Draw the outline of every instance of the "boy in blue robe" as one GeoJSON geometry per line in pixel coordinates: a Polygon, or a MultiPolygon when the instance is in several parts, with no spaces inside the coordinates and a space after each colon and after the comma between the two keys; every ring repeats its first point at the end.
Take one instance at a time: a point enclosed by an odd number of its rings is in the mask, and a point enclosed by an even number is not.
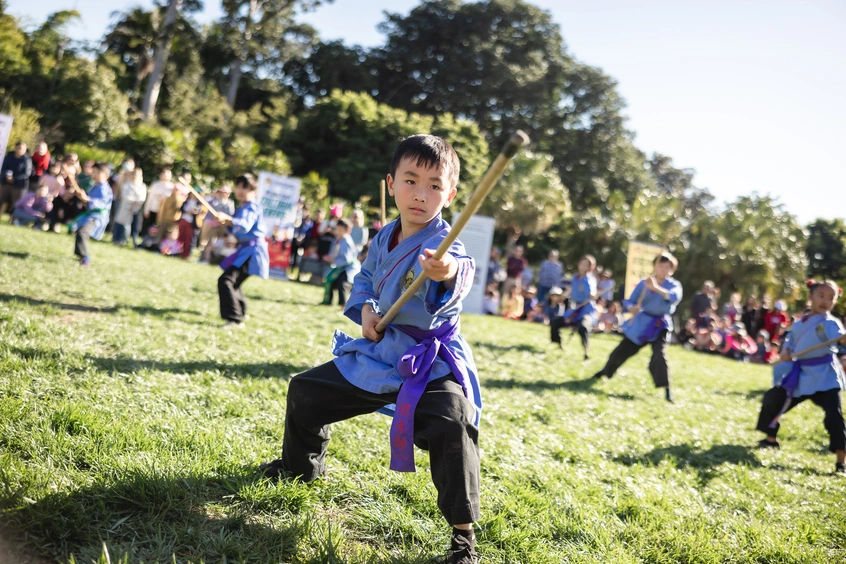
{"type": "MultiPolygon", "coordinates": [[[[589,333],[595,322],[595,300],[597,292],[597,283],[593,273],[596,267],[596,259],[591,255],[586,255],[580,259],[577,267],[579,272],[572,278],[568,294],[570,306],[558,323],[563,327],[572,327],[579,333],[584,352],[584,360],[588,360],[588,345],[589,333]]],[[[553,337],[553,342],[560,343],[560,336],[558,342],[553,337]]]]}
{"type": "Polygon", "coordinates": [[[653,275],[639,282],[628,299],[623,302],[624,309],[636,315],[623,325],[624,338],[610,356],[604,368],[595,374],[594,378],[606,377],[610,379],[624,362],[649,343],[652,347],[652,354],[649,369],[656,387],[665,389],[665,397],[667,401],[672,402],[666,353],[667,335],[673,331],[672,316],[683,296],[682,285],[672,277],[678,265],[676,258],[668,253],[662,252],[654,261],[654,271],[653,275]],[[641,301],[641,295],[645,293],[641,301]]]}
{"type": "Polygon", "coordinates": [[[266,279],[269,275],[269,257],[265,231],[262,221],[262,210],[257,201],[257,183],[255,177],[249,173],[236,178],[235,195],[240,205],[232,216],[218,212],[220,224],[227,227],[227,232],[236,237],[238,244],[237,250],[220,264],[224,271],[218,281],[221,317],[226,321],[225,328],[242,327],[246,311],[246,300],[241,286],[251,274],[266,279]]]}
{"type": "Polygon", "coordinates": [[[108,166],[103,163],[96,163],[92,170],[92,179],[95,184],[87,194],[79,190],[77,195],[87,206],[87,211],[79,216],[68,228],[76,231],[74,252],[79,258],[79,264],[87,268],[90,264],[90,257],[88,245],[89,238],[100,241],[109,222],[109,216],[113,199],[113,193],[108,181],[110,172],[108,166]]]}
{"type": "Polygon", "coordinates": [[[263,474],[270,477],[298,477],[306,483],[326,474],[325,456],[329,439],[329,424],[396,405],[390,436],[392,470],[414,472],[413,445],[429,451],[432,478],[438,493],[438,507],[453,529],[450,562],[465,564],[476,562],[472,523],[479,519],[479,487],[480,477],[478,440],[481,403],[475,364],[469,346],[459,333],[459,314],[474,279],[475,263],[458,240],[440,260],[433,259],[434,251],[451,228],[441,217],[441,210],[455,198],[460,166],[457,154],[445,140],[431,135],[416,135],[401,141],[392,159],[386,185],[401,217],[380,230],[372,241],[344,313],[362,327],[363,338],[353,339],[337,332],[332,346],[337,359],[292,378],[289,386],[282,458],[262,465],[263,474]],[[416,277],[423,275],[428,279],[419,291],[401,310],[383,334],[375,330],[378,321],[416,277]]]}
{"type": "Polygon", "coordinates": [[[829,448],[836,456],[835,473],[846,474],[846,426],[842,412],[841,390],[846,389],[846,381],[841,363],[837,357],[838,342],[797,357],[797,353],[840,337],[840,344],[846,343],[846,332],[840,322],[829,313],[841,291],[835,283],[830,281],[817,282],[812,279],[809,283],[811,307],[809,311],[795,322],[784,343],[780,357],[781,362],[774,367],[774,387],[765,393],[756,429],[766,434],[765,438],[758,443],[760,448],[778,448],[777,434],[779,429],[781,416],[800,403],[809,399],[825,411],[824,425],[829,435],[829,448]]]}
{"type": "Polygon", "coordinates": [[[338,305],[345,306],[349,292],[352,286],[352,282],[360,270],[360,265],[358,259],[358,249],[351,236],[351,226],[345,219],[339,219],[333,233],[335,237],[326,260],[331,263],[331,269],[324,279],[324,298],[321,305],[331,305],[334,291],[338,291],[338,305]]]}

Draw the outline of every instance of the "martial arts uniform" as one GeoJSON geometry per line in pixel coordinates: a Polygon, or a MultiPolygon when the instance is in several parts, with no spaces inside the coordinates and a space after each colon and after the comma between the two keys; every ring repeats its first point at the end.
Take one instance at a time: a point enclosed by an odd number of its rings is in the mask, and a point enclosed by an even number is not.
{"type": "Polygon", "coordinates": [[[241,286],[248,277],[252,275],[267,279],[269,275],[269,258],[265,232],[262,222],[262,211],[260,205],[254,200],[239,207],[232,217],[232,225],[227,228],[227,232],[235,236],[238,242],[237,250],[220,264],[224,271],[218,281],[221,318],[236,323],[242,322],[246,313],[246,300],[241,286]]]}
{"type": "Polygon", "coordinates": [[[572,326],[577,328],[583,347],[587,350],[589,332],[595,322],[595,301],[593,297],[597,291],[597,281],[590,271],[583,276],[576,274],[571,281],[571,289],[569,297],[569,303],[572,308],[567,310],[561,320],[562,326],[572,326]]]}
{"type": "Polygon", "coordinates": [[[88,193],[87,211],[76,218],[71,225],[71,229],[76,228],[75,254],[85,261],[89,256],[88,242],[90,237],[100,241],[109,222],[109,215],[113,199],[113,194],[108,182],[103,182],[94,186],[88,193]]]}

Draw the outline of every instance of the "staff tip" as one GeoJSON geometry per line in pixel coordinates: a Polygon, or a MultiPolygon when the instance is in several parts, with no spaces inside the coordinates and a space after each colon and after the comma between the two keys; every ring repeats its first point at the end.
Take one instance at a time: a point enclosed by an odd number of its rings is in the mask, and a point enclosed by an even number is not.
{"type": "Polygon", "coordinates": [[[521,130],[517,130],[503,147],[502,152],[508,159],[513,158],[522,146],[530,142],[529,136],[521,130]]]}

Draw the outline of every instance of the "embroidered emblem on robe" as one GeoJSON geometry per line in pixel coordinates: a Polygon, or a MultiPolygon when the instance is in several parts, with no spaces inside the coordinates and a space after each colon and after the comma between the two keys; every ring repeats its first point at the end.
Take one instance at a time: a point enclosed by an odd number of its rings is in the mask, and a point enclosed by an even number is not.
{"type": "Polygon", "coordinates": [[[402,282],[402,286],[403,290],[407,290],[413,282],[415,278],[414,272],[413,268],[408,271],[404,277],[402,282]]]}

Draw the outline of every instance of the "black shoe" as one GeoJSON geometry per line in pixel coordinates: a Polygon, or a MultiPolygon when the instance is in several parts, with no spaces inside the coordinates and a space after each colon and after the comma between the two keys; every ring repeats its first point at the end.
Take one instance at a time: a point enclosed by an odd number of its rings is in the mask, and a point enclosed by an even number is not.
{"type": "Polygon", "coordinates": [[[281,459],[278,459],[259,465],[259,470],[264,477],[272,479],[286,479],[292,477],[290,472],[285,469],[281,459]]]}
{"type": "Polygon", "coordinates": [[[448,559],[448,564],[476,564],[478,561],[478,556],[475,550],[475,535],[473,530],[463,530],[454,528],[453,531],[451,545],[449,552],[448,559]]]}
{"type": "Polygon", "coordinates": [[[846,463],[841,462],[837,462],[835,466],[835,474],[844,475],[846,475],[846,463]]]}
{"type": "Polygon", "coordinates": [[[587,355],[585,352],[583,360],[586,361],[590,360],[589,359],[588,353],[587,355]]]}
{"type": "Polygon", "coordinates": [[[592,378],[595,379],[600,379],[605,375],[601,369],[600,371],[594,374],[592,378]]]}
{"type": "Polygon", "coordinates": [[[674,403],[671,392],[669,388],[666,388],[665,391],[665,398],[667,402],[674,403]]]}
{"type": "Polygon", "coordinates": [[[776,441],[770,442],[772,441],[767,441],[766,439],[762,439],[762,440],[758,442],[758,448],[773,448],[777,449],[780,448],[780,444],[776,441]]]}

